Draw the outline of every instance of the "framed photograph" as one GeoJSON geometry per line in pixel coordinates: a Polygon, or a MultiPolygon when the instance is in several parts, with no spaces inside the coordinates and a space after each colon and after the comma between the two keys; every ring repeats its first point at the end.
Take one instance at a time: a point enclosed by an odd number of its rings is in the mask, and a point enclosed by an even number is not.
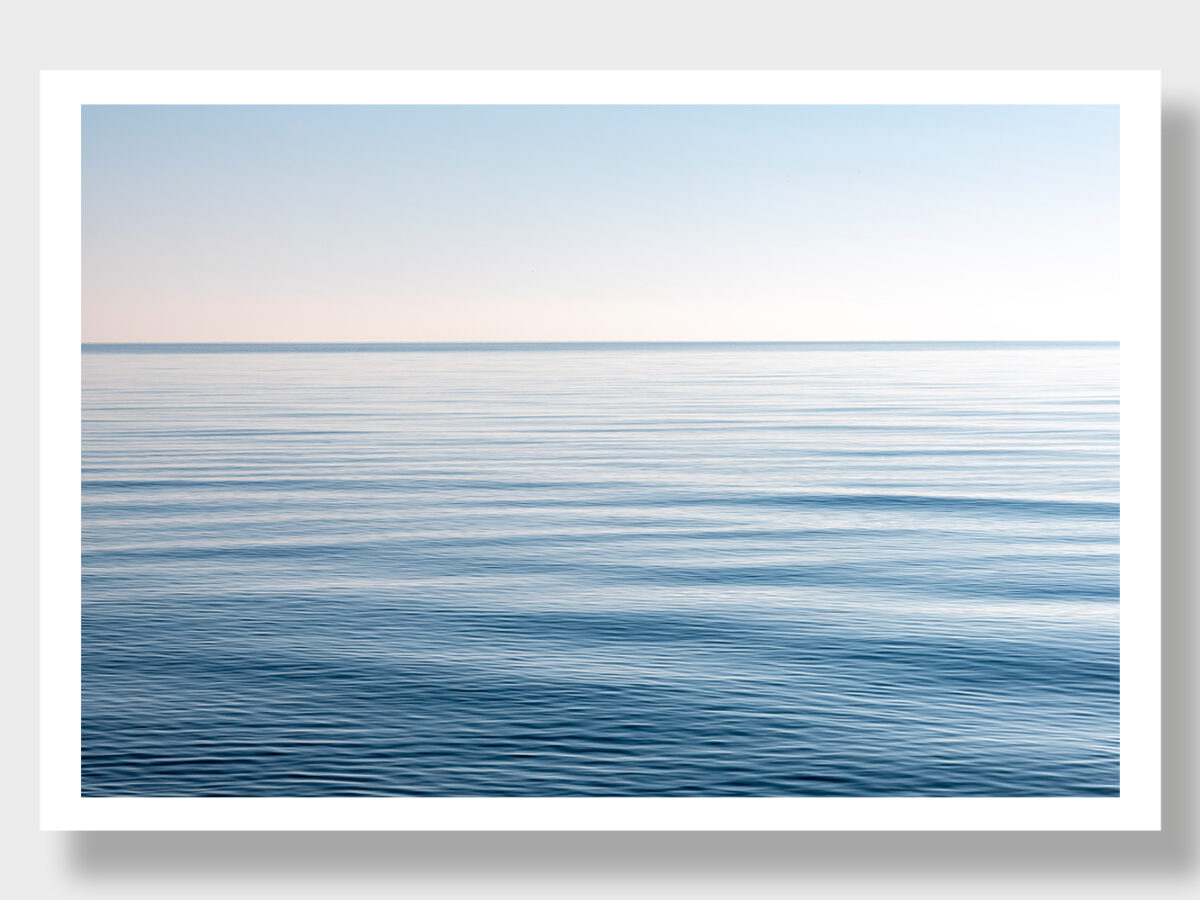
{"type": "Polygon", "coordinates": [[[1153,72],[403,72],[43,72],[41,87],[41,797],[44,829],[750,830],[1156,830],[1159,826],[1159,77],[1153,72]]]}

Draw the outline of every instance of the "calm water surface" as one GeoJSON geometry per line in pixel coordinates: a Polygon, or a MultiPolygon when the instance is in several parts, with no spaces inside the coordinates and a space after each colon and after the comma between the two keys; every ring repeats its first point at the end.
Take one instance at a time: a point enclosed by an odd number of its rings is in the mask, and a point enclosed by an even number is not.
{"type": "Polygon", "coordinates": [[[781,345],[285,346],[85,347],[83,359],[83,793],[91,795],[1110,795],[1118,792],[1118,350],[1116,345],[781,345]]]}

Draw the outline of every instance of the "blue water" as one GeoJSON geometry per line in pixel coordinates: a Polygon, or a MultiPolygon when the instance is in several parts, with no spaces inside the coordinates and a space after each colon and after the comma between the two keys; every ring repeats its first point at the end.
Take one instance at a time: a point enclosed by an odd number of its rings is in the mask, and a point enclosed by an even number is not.
{"type": "Polygon", "coordinates": [[[83,792],[88,795],[681,795],[1012,796],[1113,795],[1119,791],[1119,460],[1118,347],[1104,344],[903,344],[85,346],[83,360],[83,792]]]}

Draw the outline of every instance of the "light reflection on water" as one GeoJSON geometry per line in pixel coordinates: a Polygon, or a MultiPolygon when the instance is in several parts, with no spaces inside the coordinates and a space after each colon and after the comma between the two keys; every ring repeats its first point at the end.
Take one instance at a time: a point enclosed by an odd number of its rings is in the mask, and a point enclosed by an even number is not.
{"type": "Polygon", "coordinates": [[[272,349],[268,351],[84,352],[83,772],[86,795],[468,795],[1098,795],[1118,792],[1118,378],[1116,345],[650,347],[272,349]]]}

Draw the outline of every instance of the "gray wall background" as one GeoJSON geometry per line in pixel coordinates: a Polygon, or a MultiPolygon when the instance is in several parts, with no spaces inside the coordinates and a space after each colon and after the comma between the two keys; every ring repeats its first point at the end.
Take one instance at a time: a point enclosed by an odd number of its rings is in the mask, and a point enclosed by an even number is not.
{"type": "Polygon", "coordinates": [[[0,384],[4,385],[3,477],[4,628],[0,668],[4,707],[0,746],[7,789],[0,798],[4,893],[17,898],[334,897],[391,896],[483,897],[668,896],[950,897],[979,896],[1186,897],[1200,889],[1197,861],[1196,706],[1196,395],[1195,226],[1200,69],[1197,4],[1188,0],[1014,0],[988,4],[949,0],[842,0],[838,3],[649,0],[464,2],[218,0],[189,4],[126,0],[91,3],[46,0],[9,5],[0,34],[3,139],[0,143],[0,317],[0,384]],[[354,834],[282,833],[40,834],[36,822],[36,581],[37,71],[55,69],[693,68],[836,69],[1162,69],[1164,81],[1164,831],[1160,834],[953,833],[743,834],[354,834]]]}

